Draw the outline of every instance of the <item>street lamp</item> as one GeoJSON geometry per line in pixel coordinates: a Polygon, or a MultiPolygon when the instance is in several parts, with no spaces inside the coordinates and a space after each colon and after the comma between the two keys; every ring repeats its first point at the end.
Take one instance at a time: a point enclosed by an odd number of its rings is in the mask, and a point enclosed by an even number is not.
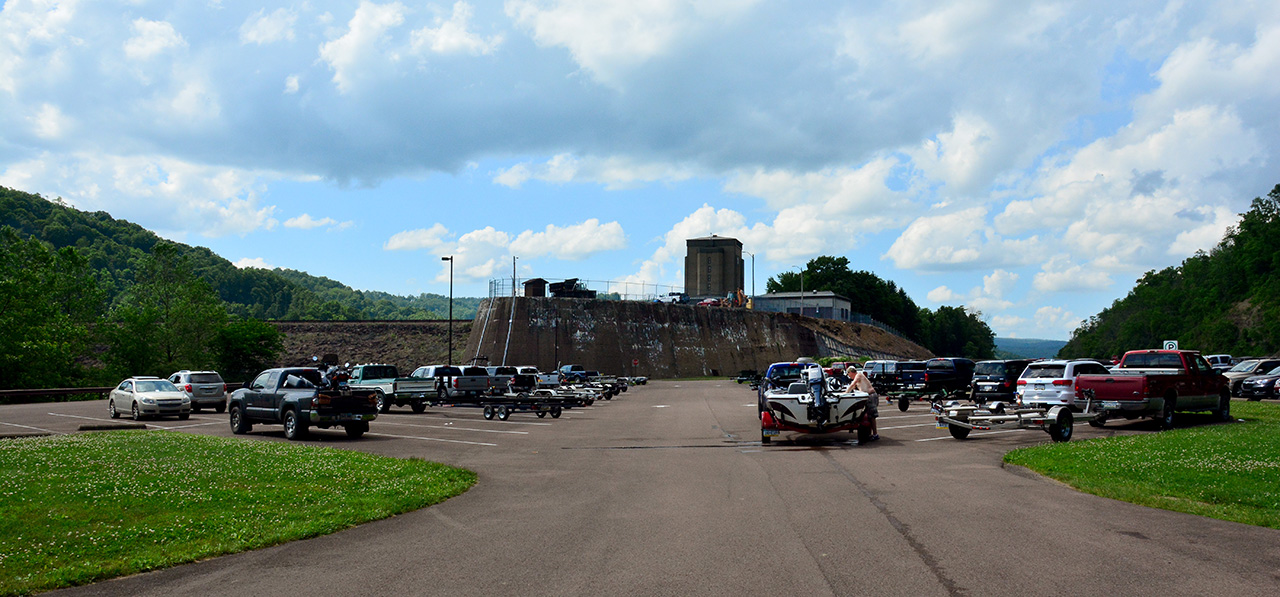
{"type": "Polygon", "coordinates": [[[756,296],[755,295],[755,269],[754,267],[755,257],[754,253],[747,251],[743,251],[752,257],[752,297],[756,296]]]}
{"type": "Polygon", "coordinates": [[[452,314],[453,292],[453,271],[454,259],[452,255],[445,257],[441,257],[441,261],[448,261],[450,265],[449,307],[448,318],[449,316],[448,349],[448,364],[453,366],[453,318],[452,314]]]}

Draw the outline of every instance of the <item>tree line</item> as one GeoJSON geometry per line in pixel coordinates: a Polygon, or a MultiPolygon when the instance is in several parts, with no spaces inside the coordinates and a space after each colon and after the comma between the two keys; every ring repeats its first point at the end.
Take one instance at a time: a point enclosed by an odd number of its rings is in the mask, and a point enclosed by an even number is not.
{"type": "MultiPolygon", "coordinates": [[[[852,270],[847,257],[819,256],[809,261],[803,272],[804,291],[830,291],[850,299],[854,311],[864,314],[896,329],[906,337],[938,355],[982,359],[995,359],[995,334],[982,318],[981,312],[963,307],[942,306],[935,310],[919,307],[902,289],[870,272],[852,270]]],[[[789,271],[768,279],[766,288],[769,293],[801,291],[801,273],[789,271]]]]}
{"type": "Polygon", "coordinates": [[[1162,340],[1178,340],[1181,347],[1209,353],[1228,353],[1236,355],[1271,355],[1280,350],[1280,185],[1276,185],[1266,197],[1255,198],[1236,226],[1229,229],[1220,243],[1207,252],[1199,251],[1176,266],[1146,272],[1130,292],[1081,324],[1058,354],[1062,357],[1109,357],[1129,350],[1161,347],[1162,340]]]}

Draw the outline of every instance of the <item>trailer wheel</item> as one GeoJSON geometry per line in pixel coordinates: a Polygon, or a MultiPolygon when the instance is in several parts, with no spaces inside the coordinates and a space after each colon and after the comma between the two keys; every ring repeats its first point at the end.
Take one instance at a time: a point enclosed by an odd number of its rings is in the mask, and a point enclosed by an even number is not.
{"type": "Polygon", "coordinates": [[[905,412],[908,410],[910,401],[909,402],[909,398],[903,397],[898,399],[898,409],[903,412],[905,412]]]}
{"type": "Polygon", "coordinates": [[[948,424],[949,431],[953,438],[960,440],[964,440],[969,436],[971,429],[953,424],[948,424]]]}
{"type": "Polygon", "coordinates": [[[412,411],[419,414],[424,413],[427,407],[426,403],[419,401],[415,401],[411,403],[412,411]]]}
{"type": "Polygon", "coordinates": [[[510,411],[506,405],[500,405],[497,409],[497,415],[500,420],[504,421],[508,420],[510,415],[510,411]]]}
{"type": "Polygon", "coordinates": [[[1054,442],[1064,442],[1069,441],[1073,433],[1073,428],[1074,418],[1072,414],[1069,410],[1064,408],[1058,413],[1057,422],[1049,425],[1047,431],[1054,442]]]}
{"type": "Polygon", "coordinates": [[[553,406],[551,410],[551,417],[557,419],[561,417],[562,411],[561,407],[557,406],[553,406]]]}
{"type": "Polygon", "coordinates": [[[547,412],[542,410],[540,410],[536,412],[537,417],[540,418],[545,418],[547,412]]]}
{"type": "Polygon", "coordinates": [[[492,420],[494,417],[494,410],[492,406],[487,405],[483,407],[483,415],[486,420],[492,420]]]}

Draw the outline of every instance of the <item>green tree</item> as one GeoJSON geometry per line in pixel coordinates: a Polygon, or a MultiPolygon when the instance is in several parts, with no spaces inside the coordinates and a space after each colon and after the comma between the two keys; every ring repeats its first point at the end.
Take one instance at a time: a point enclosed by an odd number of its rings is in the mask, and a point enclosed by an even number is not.
{"type": "Polygon", "coordinates": [[[219,331],[216,342],[217,367],[226,381],[246,381],[258,372],[271,366],[283,350],[284,334],[274,326],[259,320],[231,321],[219,331]]]}
{"type": "MultiPolygon", "coordinates": [[[[803,277],[804,291],[817,290],[830,291],[850,299],[853,311],[866,315],[896,329],[911,340],[921,341],[921,322],[919,308],[894,282],[884,280],[869,272],[851,270],[849,260],[845,257],[819,256],[807,262],[803,277]]],[[[800,272],[787,271],[770,278],[766,283],[766,290],[771,293],[778,292],[796,292],[801,290],[802,281],[800,272]]]]}
{"type": "Polygon", "coordinates": [[[102,292],[83,257],[71,247],[55,250],[37,239],[23,239],[12,227],[4,226],[0,231],[0,372],[0,388],[45,388],[75,386],[90,374],[79,358],[88,352],[92,336],[92,327],[100,318],[102,292]]]}

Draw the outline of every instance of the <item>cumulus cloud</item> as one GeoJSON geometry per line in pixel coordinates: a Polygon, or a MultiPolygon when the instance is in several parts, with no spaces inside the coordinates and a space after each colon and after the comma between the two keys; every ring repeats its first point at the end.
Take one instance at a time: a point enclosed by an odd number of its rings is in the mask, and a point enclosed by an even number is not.
{"type": "Polygon", "coordinates": [[[240,41],[244,44],[254,44],[263,45],[281,41],[291,41],[295,40],[294,26],[298,16],[294,11],[284,8],[279,8],[267,15],[264,7],[252,15],[240,27],[240,41]]]}
{"type": "Polygon", "coordinates": [[[186,47],[187,43],[184,39],[175,29],[172,24],[164,21],[154,21],[142,18],[133,21],[132,25],[135,35],[124,42],[124,50],[127,57],[138,60],[144,60],[155,56],[168,49],[186,47]]]}
{"type": "Polygon", "coordinates": [[[383,246],[383,250],[396,251],[426,249],[435,250],[445,245],[449,232],[442,224],[436,223],[431,228],[405,231],[397,233],[391,237],[383,246]]]}
{"type": "Polygon", "coordinates": [[[233,265],[238,268],[243,269],[248,268],[265,269],[269,270],[276,269],[276,267],[268,263],[261,257],[256,257],[254,258],[243,258],[234,262],[233,265]]]}
{"type": "Polygon", "coordinates": [[[305,213],[287,220],[283,224],[284,227],[308,230],[320,227],[327,227],[340,230],[348,228],[355,224],[351,221],[340,222],[329,217],[325,217],[317,220],[305,213]]]}
{"type": "Polygon", "coordinates": [[[626,238],[622,226],[616,221],[601,225],[598,219],[591,218],[579,224],[563,227],[548,224],[542,232],[525,231],[519,234],[511,243],[511,251],[518,256],[537,257],[545,255],[552,255],[559,259],[568,260],[580,260],[602,251],[622,249],[626,247],[626,238]]]}
{"type": "Polygon", "coordinates": [[[1071,312],[1057,306],[1044,306],[1035,311],[1035,324],[1038,329],[1056,334],[1061,334],[1072,330],[1079,325],[1078,319],[1071,312]]]}
{"type": "Polygon", "coordinates": [[[1066,292],[1077,292],[1107,289],[1112,283],[1111,275],[1095,267],[1088,268],[1073,263],[1070,257],[1066,255],[1056,255],[1042,265],[1042,271],[1036,274],[1033,280],[1033,288],[1038,291],[1047,293],[1066,292]]]}
{"type": "Polygon", "coordinates": [[[341,92],[351,91],[359,78],[373,71],[381,71],[386,60],[394,61],[395,56],[386,54],[382,51],[389,31],[405,22],[405,7],[399,2],[381,5],[363,0],[348,23],[348,29],[342,36],[321,45],[319,52],[321,59],[328,63],[334,72],[333,81],[341,92]]]}
{"type": "Polygon", "coordinates": [[[1004,311],[1014,306],[1014,302],[1006,299],[1005,295],[1014,289],[1015,284],[1019,278],[1018,274],[1005,270],[995,270],[990,274],[983,276],[983,285],[972,288],[966,295],[958,293],[945,286],[936,287],[925,296],[929,301],[936,304],[953,303],[961,303],[973,309],[987,313],[999,312],[1004,311]]]}
{"type": "Polygon", "coordinates": [[[451,15],[448,19],[436,18],[435,27],[426,27],[413,31],[411,35],[412,47],[417,51],[428,51],[440,54],[465,53],[474,55],[491,54],[502,42],[502,35],[498,34],[485,38],[468,30],[473,11],[471,4],[460,1],[454,4],[451,15]]]}
{"type": "Polygon", "coordinates": [[[617,190],[636,187],[641,184],[655,182],[678,182],[695,177],[694,171],[662,163],[643,163],[620,157],[602,158],[594,157],[580,158],[570,154],[559,154],[541,163],[523,162],[498,171],[492,178],[493,182],[515,189],[532,179],[555,184],[576,183],[591,183],[603,185],[606,190],[617,190]]]}
{"type": "Polygon", "coordinates": [[[64,115],[58,106],[50,103],[43,103],[39,110],[31,119],[34,134],[43,139],[53,140],[62,137],[71,125],[71,119],[64,115]]]}
{"type": "Polygon", "coordinates": [[[986,221],[987,208],[975,207],[957,211],[919,217],[910,224],[885,253],[900,268],[936,271],[959,269],[977,269],[995,266],[1018,266],[1033,262],[1040,250],[1040,240],[1035,236],[1025,239],[1007,239],[1000,236],[986,221]]]}

